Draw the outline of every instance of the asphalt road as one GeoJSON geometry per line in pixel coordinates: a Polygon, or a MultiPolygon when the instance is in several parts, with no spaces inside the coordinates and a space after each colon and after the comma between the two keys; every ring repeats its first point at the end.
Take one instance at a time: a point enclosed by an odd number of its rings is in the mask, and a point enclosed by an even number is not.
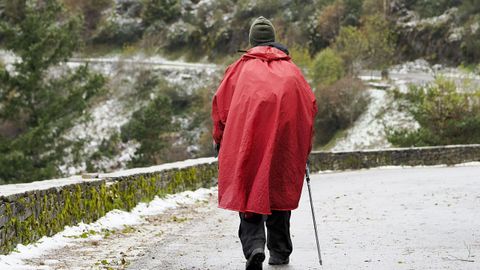
{"type": "MultiPolygon", "coordinates": [[[[459,270],[480,269],[480,166],[465,166],[467,167],[380,169],[335,173],[316,174],[312,176],[312,187],[324,263],[323,269],[452,269],[459,270]]],[[[145,256],[131,263],[128,269],[244,269],[244,260],[240,244],[237,238],[238,215],[233,212],[218,209],[212,204],[212,210],[180,230],[166,236],[151,246],[145,256]]],[[[300,207],[292,213],[292,233],[294,249],[289,266],[275,268],[264,263],[264,269],[320,269],[318,262],[307,191],[305,185],[300,207]]]]}

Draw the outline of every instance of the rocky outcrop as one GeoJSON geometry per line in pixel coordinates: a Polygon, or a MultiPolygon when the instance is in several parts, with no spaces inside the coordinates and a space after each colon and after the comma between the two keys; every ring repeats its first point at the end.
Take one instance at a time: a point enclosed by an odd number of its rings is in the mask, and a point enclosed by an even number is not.
{"type": "Polygon", "coordinates": [[[458,8],[452,8],[447,10],[440,16],[428,18],[420,18],[416,12],[407,9],[401,0],[391,2],[390,9],[391,17],[396,25],[396,32],[398,35],[398,46],[404,59],[400,60],[413,60],[419,58],[423,58],[431,62],[452,65],[457,65],[461,63],[474,63],[479,61],[478,56],[474,51],[479,49],[474,49],[471,43],[478,37],[478,23],[473,20],[465,20],[465,18],[461,18],[458,8]]]}
{"type": "Polygon", "coordinates": [[[100,25],[99,29],[93,37],[93,41],[97,43],[105,43],[116,44],[133,43],[141,38],[145,29],[143,22],[141,18],[141,14],[143,7],[142,2],[137,0],[116,0],[113,8],[107,11],[108,15],[104,23],[100,25]]]}
{"type": "Polygon", "coordinates": [[[399,41],[398,45],[404,56],[408,56],[409,60],[422,57],[432,62],[447,64],[458,64],[462,61],[463,57],[461,48],[464,29],[458,25],[456,20],[457,8],[450,9],[440,16],[421,20],[415,12],[400,8],[397,12],[399,16],[396,17],[396,24],[399,41]]]}

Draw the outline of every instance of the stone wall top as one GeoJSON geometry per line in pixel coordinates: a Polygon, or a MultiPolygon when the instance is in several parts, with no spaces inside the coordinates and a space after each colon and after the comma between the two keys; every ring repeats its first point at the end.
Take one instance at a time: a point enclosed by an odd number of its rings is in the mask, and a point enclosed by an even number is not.
{"type": "Polygon", "coordinates": [[[208,164],[216,162],[217,158],[201,158],[197,159],[194,159],[177,162],[142,168],[137,168],[102,174],[88,174],[89,177],[86,178],[79,175],[73,176],[66,178],[55,179],[39,181],[28,183],[11,184],[5,185],[0,185],[0,201],[4,197],[8,197],[17,194],[22,194],[34,190],[46,190],[54,188],[59,189],[63,187],[75,184],[90,182],[105,181],[115,181],[116,178],[153,173],[171,169],[179,169],[204,164],[208,164]]]}
{"type": "Polygon", "coordinates": [[[60,188],[68,185],[81,183],[87,181],[80,176],[71,176],[73,177],[66,178],[47,180],[39,181],[28,183],[11,184],[5,185],[0,185],[0,198],[5,197],[16,194],[24,193],[33,190],[47,190],[53,188],[60,188]]]}
{"type": "Polygon", "coordinates": [[[153,173],[170,169],[179,169],[198,165],[205,164],[209,164],[217,161],[217,158],[210,157],[206,158],[191,159],[177,162],[163,164],[149,167],[137,168],[125,170],[120,171],[116,172],[101,174],[98,175],[98,178],[106,179],[119,178],[130,176],[145,174],[153,173]]]}
{"type": "Polygon", "coordinates": [[[466,145],[456,145],[434,146],[414,147],[402,148],[398,148],[376,149],[355,150],[347,151],[312,151],[312,153],[328,153],[326,152],[333,153],[360,153],[381,152],[385,152],[404,151],[415,150],[415,151],[438,149],[438,150],[445,149],[466,148],[480,148],[480,144],[470,144],[466,145]]]}

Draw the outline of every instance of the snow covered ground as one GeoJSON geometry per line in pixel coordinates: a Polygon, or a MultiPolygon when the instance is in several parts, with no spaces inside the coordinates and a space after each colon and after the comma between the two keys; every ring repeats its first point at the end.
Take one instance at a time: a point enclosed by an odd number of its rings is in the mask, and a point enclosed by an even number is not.
{"type": "Polygon", "coordinates": [[[389,148],[392,146],[388,141],[386,137],[385,127],[402,127],[417,128],[418,125],[411,116],[404,112],[399,111],[395,106],[395,102],[392,96],[388,94],[385,90],[369,89],[368,92],[370,96],[371,100],[367,109],[347,132],[345,136],[339,140],[331,150],[334,151],[345,151],[360,150],[376,148],[389,148]]]}

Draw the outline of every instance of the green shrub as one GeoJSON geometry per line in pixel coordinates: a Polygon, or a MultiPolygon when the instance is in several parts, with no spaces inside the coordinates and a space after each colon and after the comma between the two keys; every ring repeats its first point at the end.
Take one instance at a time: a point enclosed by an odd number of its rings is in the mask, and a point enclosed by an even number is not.
{"type": "Polygon", "coordinates": [[[81,14],[83,17],[85,36],[89,36],[98,26],[102,19],[103,13],[104,11],[113,5],[114,1],[112,0],[62,0],[70,11],[81,14]]]}
{"type": "Polygon", "coordinates": [[[169,98],[161,94],[146,106],[134,113],[130,121],[121,128],[121,139],[125,142],[132,140],[138,141],[141,145],[137,150],[133,159],[128,166],[133,167],[144,166],[158,164],[165,162],[164,154],[163,150],[167,149],[170,144],[169,135],[176,130],[175,125],[172,124],[172,120],[173,112],[171,108],[171,103],[169,98]]]}
{"type": "Polygon", "coordinates": [[[317,105],[319,110],[316,118],[315,127],[315,143],[316,147],[325,145],[334,137],[336,133],[346,129],[352,125],[355,121],[365,110],[369,102],[369,97],[361,80],[351,77],[346,77],[327,87],[322,87],[316,90],[317,105]]]}
{"type": "Polygon", "coordinates": [[[480,89],[472,91],[460,91],[454,81],[438,77],[433,84],[424,87],[420,86],[410,86],[409,91],[405,94],[397,92],[397,97],[404,101],[406,109],[411,113],[420,126],[418,130],[392,129],[387,129],[388,140],[393,144],[401,147],[440,145],[480,143],[480,89]]]}
{"type": "Polygon", "coordinates": [[[144,9],[142,17],[144,22],[147,26],[159,21],[167,23],[170,23],[178,20],[181,14],[181,6],[179,0],[144,0],[144,9]]]}
{"type": "Polygon", "coordinates": [[[316,55],[314,60],[309,74],[312,79],[315,86],[327,87],[335,82],[344,76],[344,72],[342,59],[331,49],[327,48],[322,51],[316,55]]]}
{"type": "MultiPolygon", "coordinates": [[[[424,18],[438,16],[444,13],[448,9],[452,7],[457,6],[464,1],[456,0],[417,0],[412,4],[410,8],[411,8],[419,13],[420,17],[424,18]]],[[[468,0],[465,2],[473,2],[468,0]]],[[[477,4],[478,6],[478,1],[477,4]]]]}
{"type": "Polygon", "coordinates": [[[363,0],[344,0],[342,1],[345,7],[345,20],[350,20],[348,21],[349,22],[345,21],[342,23],[349,25],[356,25],[359,21],[362,11],[363,0]]]}
{"type": "Polygon", "coordinates": [[[365,68],[376,69],[384,69],[392,64],[395,52],[396,40],[396,36],[392,29],[394,29],[390,22],[386,20],[383,16],[378,14],[376,15],[368,16],[364,18],[364,23],[361,29],[367,41],[367,49],[365,57],[366,64],[365,68]]]}
{"type": "Polygon", "coordinates": [[[346,68],[349,73],[353,73],[361,68],[363,62],[366,57],[366,53],[368,49],[368,41],[365,36],[358,28],[350,26],[341,28],[333,46],[334,51],[341,57],[346,68]]]}
{"type": "Polygon", "coordinates": [[[386,1],[384,0],[364,0],[363,3],[362,7],[363,15],[372,15],[385,14],[386,10],[386,7],[384,6],[386,1]]]}
{"type": "Polygon", "coordinates": [[[364,68],[379,69],[385,68],[391,64],[395,51],[396,37],[392,31],[389,22],[379,15],[372,15],[364,18],[363,24],[360,28],[348,26],[341,28],[333,46],[335,50],[343,60],[349,73],[356,73],[364,68]]]}
{"type": "Polygon", "coordinates": [[[309,53],[308,48],[302,48],[302,47],[298,45],[294,45],[293,47],[289,48],[290,54],[291,57],[293,62],[300,67],[304,69],[310,69],[312,65],[313,61],[312,58],[309,53]]]}

